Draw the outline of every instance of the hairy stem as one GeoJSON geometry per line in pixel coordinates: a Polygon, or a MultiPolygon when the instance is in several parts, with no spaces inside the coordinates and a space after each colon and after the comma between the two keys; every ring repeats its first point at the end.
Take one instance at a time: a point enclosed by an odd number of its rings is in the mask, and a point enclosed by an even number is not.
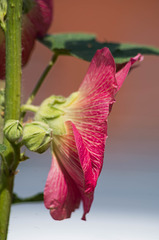
{"type": "MultiPolygon", "coordinates": [[[[4,122],[11,119],[19,120],[20,116],[20,111],[21,89],[21,26],[22,4],[22,0],[8,0],[7,16],[6,35],[6,77],[5,100],[5,118],[4,122]]],[[[7,150],[4,153],[4,157],[7,164],[4,164],[4,161],[1,161],[0,170],[0,240],[7,240],[7,235],[11,204],[12,200],[12,196],[14,177],[15,170],[19,162],[20,154],[19,146],[14,145],[13,148],[10,144],[5,138],[3,143],[7,146],[7,150]]]]}

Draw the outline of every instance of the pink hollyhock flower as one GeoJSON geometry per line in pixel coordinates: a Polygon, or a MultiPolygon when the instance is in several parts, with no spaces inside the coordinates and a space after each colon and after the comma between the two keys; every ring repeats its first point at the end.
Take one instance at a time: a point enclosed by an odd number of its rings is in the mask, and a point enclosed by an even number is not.
{"type": "MultiPolygon", "coordinates": [[[[53,0],[25,0],[23,5],[28,4],[30,4],[29,8],[27,12],[23,14],[22,23],[22,66],[23,66],[27,63],[35,43],[36,38],[40,38],[44,36],[46,33],[50,25],[52,20],[53,4],[53,0]]],[[[5,77],[5,37],[3,32],[1,28],[0,29],[0,79],[4,79],[5,77]]]]}
{"type": "MultiPolygon", "coordinates": [[[[116,72],[116,66],[113,58],[108,48],[104,48],[97,51],[91,62],[87,73],[78,91],[70,96],[64,103],[53,100],[55,96],[52,96],[52,100],[46,99],[48,106],[52,106],[56,112],[54,117],[55,123],[51,122],[49,114],[47,123],[53,128],[53,145],[52,143],[53,155],[52,164],[48,176],[44,192],[44,201],[46,208],[50,209],[50,213],[53,218],[57,220],[61,220],[70,217],[71,213],[77,208],[82,200],[84,211],[82,219],[85,220],[86,215],[89,211],[93,200],[94,192],[97,182],[99,176],[102,168],[104,155],[105,143],[107,136],[107,120],[113,104],[115,101],[115,96],[122,85],[127,75],[132,64],[138,60],[142,60],[142,56],[139,54],[135,57],[130,59],[120,71],[116,72]],[[63,121],[65,129],[62,133],[58,133],[58,125],[63,121]],[[56,119],[60,116],[58,120],[56,119]]],[[[47,116],[48,111],[40,110],[47,116]]],[[[43,119],[46,122],[47,117],[43,119]]]]}

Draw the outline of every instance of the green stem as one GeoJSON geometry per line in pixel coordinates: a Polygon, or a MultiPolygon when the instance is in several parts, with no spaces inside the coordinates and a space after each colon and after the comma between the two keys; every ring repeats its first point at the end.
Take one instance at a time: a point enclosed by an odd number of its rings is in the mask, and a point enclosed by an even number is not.
{"type": "MultiPolygon", "coordinates": [[[[30,95],[30,96],[27,101],[25,105],[23,106],[27,105],[25,106],[29,105],[28,106],[30,105],[30,107],[34,99],[42,84],[46,78],[46,77],[53,66],[57,60],[58,56],[58,54],[54,53],[54,54],[51,59],[44,71],[38,81],[35,87],[30,95]]],[[[25,109],[21,114],[21,121],[22,121],[26,113],[25,109]]],[[[28,110],[27,108],[26,110],[28,110]]]]}
{"type": "Polygon", "coordinates": [[[32,105],[25,104],[21,106],[21,112],[32,111],[30,112],[35,112],[36,113],[38,111],[39,107],[32,105]]]}
{"type": "Polygon", "coordinates": [[[45,79],[47,75],[55,63],[58,57],[59,56],[55,53],[51,59],[49,63],[44,71],[41,76],[35,87],[32,92],[26,103],[28,105],[30,105],[33,101],[37,93],[45,79]]]}
{"type": "Polygon", "coordinates": [[[7,172],[8,168],[8,164],[6,160],[3,155],[4,154],[0,154],[1,160],[2,161],[4,166],[7,172]]]}
{"type": "MultiPolygon", "coordinates": [[[[6,78],[5,101],[5,122],[10,119],[19,120],[20,116],[20,111],[21,89],[21,26],[22,4],[22,0],[8,0],[7,18],[6,33],[6,78]]],[[[20,157],[20,153],[19,146],[12,147],[6,139],[4,139],[4,143],[7,147],[7,149],[4,153],[4,157],[7,162],[7,167],[3,160],[1,161],[0,172],[0,240],[7,240],[7,235],[11,204],[12,200],[12,195],[14,179],[14,174],[20,157]]]]}

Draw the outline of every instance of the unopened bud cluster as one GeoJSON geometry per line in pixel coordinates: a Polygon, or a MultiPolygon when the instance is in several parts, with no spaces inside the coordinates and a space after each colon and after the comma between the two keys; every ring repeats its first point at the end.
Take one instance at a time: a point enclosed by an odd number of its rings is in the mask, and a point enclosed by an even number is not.
{"type": "Polygon", "coordinates": [[[36,122],[26,123],[24,127],[22,127],[21,123],[17,120],[8,120],[5,125],[4,128],[4,134],[8,141],[12,143],[17,143],[17,142],[21,137],[22,139],[22,143],[31,151],[37,152],[38,153],[42,153],[46,151],[49,148],[52,141],[52,130],[47,124],[39,122],[36,122]]]}
{"type": "Polygon", "coordinates": [[[39,106],[34,118],[34,121],[25,123],[23,127],[18,120],[8,120],[4,127],[4,135],[10,142],[14,143],[18,143],[18,139],[24,145],[31,151],[39,153],[43,153],[50,147],[53,140],[53,136],[62,136],[67,134],[67,131],[65,123],[67,114],[66,110],[78,97],[79,92],[75,92],[67,98],[60,96],[51,96],[43,101],[41,105],[39,106]]]}
{"type": "Polygon", "coordinates": [[[61,136],[67,134],[67,130],[65,124],[66,110],[78,97],[78,91],[72,94],[67,98],[60,96],[51,96],[43,101],[39,107],[35,115],[35,121],[25,123],[23,127],[18,120],[8,120],[4,127],[4,135],[10,142],[14,143],[18,143],[18,139],[24,145],[31,151],[39,153],[43,153],[50,147],[53,140],[53,136],[61,136]]]}

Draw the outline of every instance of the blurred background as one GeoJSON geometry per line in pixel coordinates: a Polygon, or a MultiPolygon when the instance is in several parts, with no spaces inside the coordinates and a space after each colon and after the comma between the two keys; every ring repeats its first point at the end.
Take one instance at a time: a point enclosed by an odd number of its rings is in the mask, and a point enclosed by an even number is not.
{"type": "MultiPolygon", "coordinates": [[[[42,203],[34,204],[19,204],[12,207],[11,219],[8,240],[22,240],[38,238],[38,240],[69,239],[130,240],[159,240],[159,234],[159,164],[159,109],[158,105],[159,73],[159,57],[153,56],[145,56],[144,60],[139,67],[131,72],[119,92],[108,122],[108,133],[103,170],[99,179],[95,193],[95,198],[90,212],[87,217],[87,222],[81,221],[82,207],[72,214],[72,218],[58,223],[52,219],[42,203]]],[[[104,0],[83,0],[79,1],[67,0],[54,0],[54,19],[49,33],[66,32],[75,32],[96,33],[100,41],[128,42],[151,45],[159,47],[159,17],[158,13],[159,1],[155,0],[148,1],[104,0]]],[[[34,102],[38,104],[45,98],[52,94],[68,96],[72,92],[77,90],[86,73],[89,63],[79,59],[64,56],[60,58],[49,74],[34,102]]],[[[22,197],[27,197],[43,190],[51,162],[51,157],[49,152],[42,155],[28,153],[31,158],[19,166],[20,172],[16,175],[15,192],[22,197]]],[[[27,99],[35,83],[51,57],[49,50],[37,42],[29,63],[23,72],[23,102],[27,99]]]]}

